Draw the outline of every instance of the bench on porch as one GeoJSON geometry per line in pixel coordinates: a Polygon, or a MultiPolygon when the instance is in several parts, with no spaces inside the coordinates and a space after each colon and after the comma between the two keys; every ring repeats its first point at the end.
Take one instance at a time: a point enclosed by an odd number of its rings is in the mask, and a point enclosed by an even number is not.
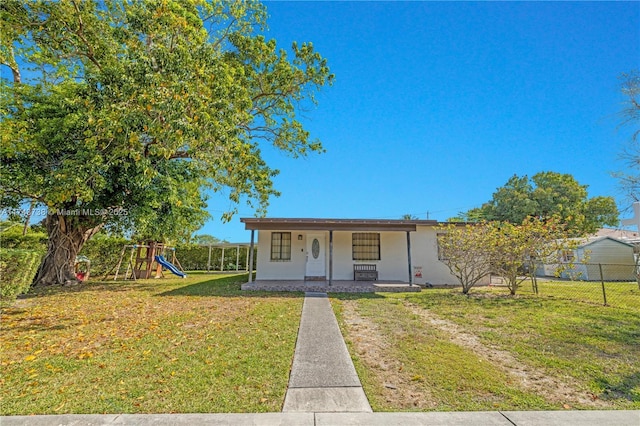
{"type": "Polygon", "coordinates": [[[378,273],[376,269],[376,264],[354,264],[354,281],[374,281],[378,279],[378,273]]]}

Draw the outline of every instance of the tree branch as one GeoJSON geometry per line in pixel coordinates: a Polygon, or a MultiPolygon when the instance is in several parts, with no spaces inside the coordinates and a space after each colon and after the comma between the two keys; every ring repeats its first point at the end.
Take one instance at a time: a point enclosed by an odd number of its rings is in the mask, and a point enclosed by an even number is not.
{"type": "Polygon", "coordinates": [[[76,1],[72,0],[72,3],[77,14],[78,24],[79,26],[78,31],[74,32],[80,39],[84,44],[88,51],[88,53],[84,54],[101,72],[102,68],[95,56],[95,52],[93,48],[88,41],[84,35],[84,26],[81,15],[79,7],[76,1]]]}
{"type": "Polygon", "coordinates": [[[176,151],[174,154],[169,157],[169,159],[186,159],[191,158],[191,154],[187,151],[176,151]]]}

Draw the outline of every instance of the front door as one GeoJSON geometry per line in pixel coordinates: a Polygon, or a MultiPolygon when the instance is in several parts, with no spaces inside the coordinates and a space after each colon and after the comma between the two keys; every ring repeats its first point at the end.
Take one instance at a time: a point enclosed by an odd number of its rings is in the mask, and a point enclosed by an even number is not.
{"type": "Polygon", "coordinates": [[[307,237],[307,247],[306,251],[307,255],[306,270],[306,277],[325,277],[325,236],[321,234],[309,234],[307,237]]]}

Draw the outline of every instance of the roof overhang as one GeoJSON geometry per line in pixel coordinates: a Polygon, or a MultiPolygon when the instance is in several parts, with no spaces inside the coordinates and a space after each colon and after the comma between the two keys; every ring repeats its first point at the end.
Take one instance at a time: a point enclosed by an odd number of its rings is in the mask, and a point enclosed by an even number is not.
{"type": "Polygon", "coordinates": [[[437,226],[438,222],[434,220],[401,220],[355,219],[324,219],[302,218],[240,218],[241,222],[245,224],[245,229],[250,230],[282,230],[311,231],[373,231],[377,232],[386,231],[403,231],[407,232],[416,231],[417,226],[437,226]]]}

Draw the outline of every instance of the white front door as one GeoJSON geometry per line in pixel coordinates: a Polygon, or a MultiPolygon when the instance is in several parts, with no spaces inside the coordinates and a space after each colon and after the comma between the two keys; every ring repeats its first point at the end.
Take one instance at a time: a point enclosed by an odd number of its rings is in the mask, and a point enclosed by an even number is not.
{"type": "Polygon", "coordinates": [[[308,234],[307,237],[306,251],[307,255],[306,270],[306,277],[325,277],[325,236],[322,234],[308,234]]]}

